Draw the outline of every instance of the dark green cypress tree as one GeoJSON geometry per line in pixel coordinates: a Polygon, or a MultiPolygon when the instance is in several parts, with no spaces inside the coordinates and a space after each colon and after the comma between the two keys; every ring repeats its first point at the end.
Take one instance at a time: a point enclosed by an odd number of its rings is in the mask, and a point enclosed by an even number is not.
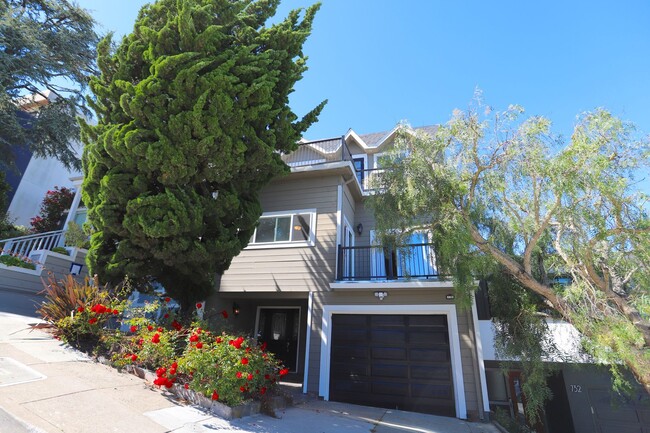
{"type": "Polygon", "coordinates": [[[318,4],[303,11],[293,10],[284,21],[266,28],[265,22],[274,15],[280,0],[161,0],[142,8],[133,30],[113,51],[110,36],[98,45],[98,64],[102,75],[91,79],[92,105],[98,117],[97,125],[83,124],[84,166],[83,202],[89,207],[88,218],[93,230],[88,266],[104,281],[117,282],[125,276],[157,280],[186,308],[208,294],[217,276],[228,268],[232,259],[247,245],[261,212],[257,193],[271,179],[288,171],[279,154],[293,150],[301,135],[317,118],[326,101],[300,119],[289,109],[289,94],[306,69],[302,46],[309,35],[318,4]]]}

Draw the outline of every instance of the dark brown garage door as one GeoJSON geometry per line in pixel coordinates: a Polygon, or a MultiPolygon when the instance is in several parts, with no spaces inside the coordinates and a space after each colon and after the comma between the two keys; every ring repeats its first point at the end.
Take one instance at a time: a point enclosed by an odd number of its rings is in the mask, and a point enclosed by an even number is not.
{"type": "Polygon", "coordinates": [[[456,416],[455,412],[447,319],[446,315],[358,315],[336,314],[332,316],[332,332],[330,374],[330,400],[449,416],[456,416]]]}

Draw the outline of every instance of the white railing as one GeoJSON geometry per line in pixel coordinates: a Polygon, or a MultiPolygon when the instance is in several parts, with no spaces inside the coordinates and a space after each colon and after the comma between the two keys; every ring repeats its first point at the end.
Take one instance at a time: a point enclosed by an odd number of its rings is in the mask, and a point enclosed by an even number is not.
{"type": "Polygon", "coordinates": [[[49,232],[29,235],[8,239],[0,240],[0,244],[1,254],[15,254],[27,257],[34,250],[44,249],[49,250],[59,246],[63,246],[64,242],[64,230],[58,230],[49,232]]]}

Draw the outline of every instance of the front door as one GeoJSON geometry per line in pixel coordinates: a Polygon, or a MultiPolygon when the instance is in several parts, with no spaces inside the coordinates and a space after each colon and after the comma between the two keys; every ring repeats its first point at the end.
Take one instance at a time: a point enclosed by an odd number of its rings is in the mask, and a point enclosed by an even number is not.
{"type": "Polygon", "coordinates": [[[275,354],[278,359],[292,372],[297,372],[299,331],[300,325],[300,307],[291,307],[276,308],[270,307],[263,307],[259,309],[258,330],[257,334],[262,342],[267,343],[267,350],[275,354]]]}

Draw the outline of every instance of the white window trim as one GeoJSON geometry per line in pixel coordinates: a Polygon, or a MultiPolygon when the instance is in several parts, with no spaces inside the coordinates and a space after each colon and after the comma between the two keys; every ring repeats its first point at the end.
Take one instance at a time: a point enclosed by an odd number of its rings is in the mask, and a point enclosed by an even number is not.
{"type": "Polygon", "coordinates": [[[434,304],[430,305],[325,305],[323,309],[321,339],[321,347],[319,395],[329,401],[331,344],[332,326],[332,314],[411,314],[431,315],[442,314],[447,315],[450,349],[452,376],[455,402],[456,416],[461,419],[467,419],[466,399],[463,379],[462,362],[460,347],[460,341],[457,318],[456,306],[452,304],[434,304]]]}
{"type": "Polygon", "coordinates": [[[386,152],[378,152],[373,155],[373,169],[378,169],[382,168],[378,166],[378,159],[381,157],[385,156],[386,152]]]}
{"type": "MultiPolygon", "coordinates": [[[[315,245],[316,233],[317,211],[314,207],[314,209],[309,209],[293,210],[273,212],[266,212],[261,215],[260,218],[265,217],[272,217],[291,216],[299,214],[310,214],[310,233],[309,240],[303,241],[286,241],[257,243],[249,243],[245,250],[252,249],[266,249],[285,248],[306,247],[315,245]]],[[[254,232],[254,236],[256,235],[257,227],[254,232]]]]}

